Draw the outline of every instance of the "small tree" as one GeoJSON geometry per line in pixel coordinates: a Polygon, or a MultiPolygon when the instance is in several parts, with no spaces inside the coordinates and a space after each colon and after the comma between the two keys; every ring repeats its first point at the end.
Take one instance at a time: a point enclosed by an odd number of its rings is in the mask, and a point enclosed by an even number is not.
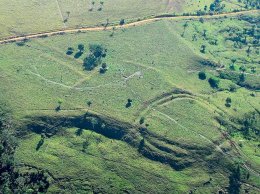
{"type": "Polygon", "coordinates": [[[240,192],[241,182],[240,184],[241,180],[241,176],[240,167],[239,165],[236,169],[234,169],[229,177],[229,186],[228,190],[230,194],[239,194],[240,192]]]}
{"type": "Polygon", "coordinates": [[[100,69],[100,73],[102,74],[106,72],[107,70],[107,64],[106,63],[102,63],[102,65],[100,69]]]}
{"type": "Polygon", "coordinates": [[[236,92],[237,88],[235,84],[231,84],[229,87],[229,91],[232,92],[236,92]]]}
{"type": "Polygon", "coordinates": [[[206,47],[206,45],[202,45],[201,48],[200,52],[203,53],[205,53],[206,47]]]}
{"type": "Polygon", "coordinates": [[[68,47],[66,54],[68,55],[72,55],[74,51],[74,48],[70,47],[68,47]]]}
{"type": "Polygon", "coordinates": [[[125,24],[125,20],[123,19],[121,19],[119,23],[120,25],[124,25],[125,24]]]}
{"type": "Polygon", "coordinates": [[[210,85],[212,88],[218,88],[219,86],[219,84],[220,80],[218,78],[212,77],[211,78],[210,77],[208,81],[210,85]]]}
{"type": "Polygon", "coordinates": [[[93,104],[92,103],[91,101],[88,101],[87,104],[89,107],[93,104]]]}
{"type": "Polygon", "coordinates": [[[63,100],[61,99],[58,100],[58,105],[55,110],[57,111],[57,112],[61,110],[61,106],[63,102],[63,100]]]}
{"type": "Polygon", "coordinates": [[[204,29],[203,32],[202,36],[205,38],[206,38],[207,34],[206,35],[207,31],[207,30],[204,29]]]}
{"type": "Polygon", "coordinates": [[[240,71],[245,72],[246,70],[246,68],[243,64],[239,69],[240,71]]]}
{"type": "Polygon", "coordinates": [[[244,82],[246,78],[245,74],[243,73],[239,75],[239,78],[240,82],[244,82]]]}
{"type": "Polygon", "coordinates": [[[83,44],[79,44],[78,47],[79,52],[81,52],[81,54],[84,50],[84,45],[83,44]]]}
{"type": "Polygon", "coordinates": [[[104,2],[102,1],[100,1],[100,8],[99,6],[98,11],[100,11],[104,8],[103,7],[104,2]]]}
{"type": "Polygon", "coordinates": [[[192,36],[192,41],[197,41],[197,36],[198,35],[194,34],[192,36]]]}
{"type": "Polygon", "coordinates": [[[236,65],[232,64],[229,66],[230,70],[234,71],[235,70],[235,66],[236,65]]]}
{"type": "Polygon", "coordinates": [[[228,97],[227,99],[226,97],[226,102],[225,106],[227,107],[231,107],[231,103],[232,101],[230,97],[228,97]]]}
{"type": "Polygon", "coordinates": [[[142,125],[144,123],[145,119],[144,117],[141,117],[139,123],[142,125]]]}
{"type": "Polygon", "coordinates": [[[132,100],[130,99],[128,99],[127,102],[126,106],[125,104],[126,108],[128,108],[132,106],[132,100]]]}
{"type": "Polygon", "coordinates": [[[204,72],[200,72],[198,73],[199,79],[204,80],[206,79],[206,73],[204,72]]]}

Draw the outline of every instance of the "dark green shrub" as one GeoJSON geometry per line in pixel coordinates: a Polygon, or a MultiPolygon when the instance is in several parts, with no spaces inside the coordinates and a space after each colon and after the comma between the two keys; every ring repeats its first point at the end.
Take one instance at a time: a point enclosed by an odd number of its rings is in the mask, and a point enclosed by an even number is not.
{"type": "Polygon", "coordinates": [[[206,79],[206,73],[204,72],[200,72],[198,73],[199,79],[204,80],[206,79]]]}

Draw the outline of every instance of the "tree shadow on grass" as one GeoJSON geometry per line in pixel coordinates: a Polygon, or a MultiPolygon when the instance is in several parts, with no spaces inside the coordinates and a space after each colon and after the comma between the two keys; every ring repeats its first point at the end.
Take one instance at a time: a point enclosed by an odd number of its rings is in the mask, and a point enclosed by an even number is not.
{"type": "Polygon", "coordinates": [[[82,56],[83,52],[80,51],[78,52],[74,55],[74,58],[78,59],[78,58],[82,56]]]}
{"type": "Polygon", "coordinates": [[[38,143],[36,147],[36,151],[37,151],[41,148],[44,143],[44,139],[42,137],[41,139],[38,143]]]}

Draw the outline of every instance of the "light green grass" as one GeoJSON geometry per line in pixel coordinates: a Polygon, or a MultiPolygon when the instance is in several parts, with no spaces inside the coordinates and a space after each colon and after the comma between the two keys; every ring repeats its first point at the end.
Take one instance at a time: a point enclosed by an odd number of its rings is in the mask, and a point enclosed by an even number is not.
{"type": "MultiPolygon", "coordinates": [[[[197,149],[202,152],[209,149],[212,153],[204,160],[218,160],[214,154],[221,153],[218,146],[232,149],[227,151],[231,155],[231,159],[245,161],[244,157],[237,156],[237,151],[230,146],[228,140],[221,134],[227,130],[216,122],[215,117],[220,116],[242,118],[244,114],[259,109],[260,104],[258,98],[249,95],[253,92],[242,87],[233,93],[227,92],[230,80],[221,80],[220,87],[224,91],[219,91],[211,88],[206,80],[199,80],[198,71],[206,71],[208,77],[216,75],[214,68],[202,66],[199,61],[210,58],[216,60],[208,53],[202,54],[198,51],[199,45],[190,42],[191,26],[200,24],[190,22],[184,37],[181,37],[183,22],[174,22],[167,20],[144,25],[123,30],[116,30],[114,36],[110,37],[111,31],[106,31],[68,34],[40,39],[33,39],[20,46],[15,43],[0,46],[0,82],[0,97],[6,99],[10,105],[15,120],[22,121],[27,116],[61,116],[82,115],[88,110],[123,121],[138,123],[141,116],[145,116],[145,124],[149,124],[148,131],[161,138],[151,137],[151,143],[156,143],[182,154],[193,153],[197,149]],[[91,42],[104,45],[108,49],[107,56],[104,60],[108,65],[109,69],[105,74],[100,75],[97,68],[91,72],[83,70],[82,64],[84,58],[88,53],[88,46],[91,42]],[[65,54],[68,47],[76,49],[79,43],[85,44],[86,50],[78,60],[65,54]],[[167,96],[162,95],[170,92],[177,87],[191,94],[171,94],[167,96]],[[225,99],[230,96],[233,102],[230,108],[225,107],[225,99]],[[137,72],[141,72],[141,77],[133,76],[126,83],[125,78],[137,72]],[[129,108],[124,108],[128,98],[132,99],[134,104],[129,108]],[[55,112],[59,99],[63,100],[60,112],[55,112]],[[86,106],[88,101],[92,102],[91,107],[86,106]],[[165,139],[172,140],[172,144],[166,142],[165,139]],[[179,98],[170,101],[171,96],[179,98]]],[[[165,164],[149,160],[138,153],[137,149],[121,141],[109,139],[99,134],[85,130],[82,136],[75,136],[76,128],[64,129],[59,130],[58,134],[46,139],[44,144],[39,151],[34,150],[41,137],[32,133],[22,139],[16,153],[16,159],[18,163],[26,163],[49,171],[62,181],[52,182],[49,192],[56,193],[62,188],[68,193],[72,191],[78,193],[91,192],[93,187],[104,192],[117,192],[126,189],[133,192],[172,193],[186,192],[196,187],[200,193],[213,193],[228,185],[228,174],[216,166],[215,173],[207,166],[195,160],[192,166],[180,171],[176,171],[165,164]],[[86,153],[82,152],[82,143],[87,138],[91,141],[86,153]],[[211,176],[213,180],[209,186],[202,186],[211,176]]],[[[249,155],[254,163],[258,166],[257,158],[249,147],[245,146],[243,152],[249,155]]],[[[234,24],[242,25],[234,20],[234,24]]],[[[156,147],[157,152],[163,152],[156,147]]],[[[191,154],[187,159],[193,159],[191,154]]],[[[229,23],[229,19],[222,21],[229,23]]]]}

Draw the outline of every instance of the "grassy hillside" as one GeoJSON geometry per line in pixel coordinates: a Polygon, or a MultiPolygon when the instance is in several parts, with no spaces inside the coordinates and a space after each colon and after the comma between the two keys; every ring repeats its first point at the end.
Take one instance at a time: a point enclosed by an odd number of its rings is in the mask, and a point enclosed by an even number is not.
{"type": "MultiPolygon", "coordinates": [[[[248,191],[256,194],[259,190],[259,112],[260,106],[258,85],[259,75],[258,53],[259,43],[254,42],[256,35],[248,34],[255,24],[256,16],[244,16],[237,19],[228,17],[219,19],[178,21],[168,19],[125,29],[109,30],[61,35],[16,42],[0,46],[0,82],[0,98],[5,100],[12,112],[13,120],[19,142],[15,155],[15,163],[25,175],[30,169],[42,170],[47,178],[49,193],[185,193],[191,192],[200,193],[215,193],[237,189],[236,184],[241,184],[241,193],[248,191]],[[84,59],[90,54],[89,44],[101,44],[107,51],[101,62],[108,64],[105,73],[100,73],[100,64],[91,71],[83,70],[84,59]],[[224,30],[235,27],[242,33],[244,27],[248,28],[242,38],[247,37],[247,44],[237,41],[241,48],[235,46],[232,37],[239,35],[238,31],[228,33],[224,30]],[[245,81],[223,76],[231,72],[240,76],[245,74],[245,81]],[[83,52],[79,50],[81,44],[85,46],[83,52]],[[232,62],[235,67],[233,71],[229,69],[232,62]],[[251,45],[249,56],[246,50],[251,45]],[[245,65],[245,71],[239,67],[245,65]],[[203,52],[202,45],[206,45],[203,52]]],[[[132,13],[153,14],[152,10],[157,10],[156,14],[165,12],[165,7],[160,8],[162,1],[146,4],[142,2],[142,11],[138,12],[125,1],[119,1],[124,5],[117,9],[120,13],[113,16],[115,20],[121,19],[121,13],[130,18],[141,17],[132,13]],[[127,6],[129,12],[124,11],[127,6]]],[[[81,17],[72,16],[75,11],[70,11],[71,17],[65,24],[72,26],[83,22],[81,17]]],[[[69,8],[74,9],[67,1],[58,1],[62,14],[69,8]]],[[[103,11],[86,10],[86,14],[104,14],[110,3],[105,1],[103,11]]],[[[46,29],[37,29],[38,22],[30,28],[38,31],[48,30],[45,25],[39,25],[46,29]]],[[[93,24],[99,22],[98,16],[94,18],[93,24]]],[[[63,23],[52,23],[54,28],[63,23]]],[[[29,4],[42,6],[34,1],[29,4]]],[[[28,28],[23,32],[34,32],[28,28]]],[[[19,28],[24,25],[13,24],[19,28]]],[[[258,33],[258,25],[255,30],[258,33]]]]}

